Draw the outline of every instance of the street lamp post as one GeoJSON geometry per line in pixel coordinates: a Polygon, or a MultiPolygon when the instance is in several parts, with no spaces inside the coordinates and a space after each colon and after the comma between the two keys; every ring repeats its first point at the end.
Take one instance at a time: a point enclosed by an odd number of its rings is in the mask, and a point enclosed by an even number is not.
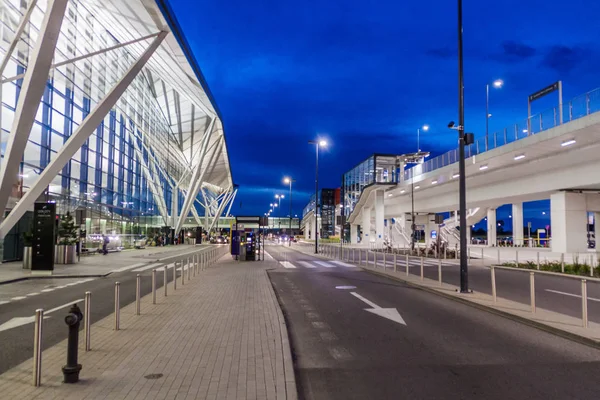
{"type": "MultiPolygon", "coordinates": [[[[489,112],[489,90],[490,86],[489,84],[490,83],[486,84],[486,120],[485,141],[485,146],[486,152],[488,149],[488,143],[489,123],[489,118],[491,115],[489,112]]],[[[492,84],[494,88],[501,88],[503,84],[503,80],[497,79],[492,84]]]]}
{"type": "Polygon", "coordinates": [[[289,184],[289,200],[290,198],[289,205],[289,218],[290,216],[289,224],[290,234],[292,230],[292,183],[296,181],[293,178],[289,177],[285,177],[284,179],[284,183],[289,184]]]}
{"type": "Polygon", "coordinates": [[[315,217],[315,254],[318,254],[318,239],[320,231],[318,224],[319,197],[318,194],[318,171],[319,151],[319,147],[323,147],[327,146],[327,142],[324,140],[312,140],[307,143],[315,145],[316,152],[315,187],[315,207],[314,211],[315,217]]]}
{"type": "Polygon", "coordinates": [[[279,209],[280,211],[278,220],[279,230],[281,229],[281,199],[285,198],[284,197],[284,195],[275,194],[275,198],[278,199],[278,203],[279,209]]]}
{"type": "Polygon", "coordinates": [[[459,138],[459,189],[460,235],[460,293],[469,293],[468,276],[467,241],[466,206],[466,184],[465,161],[465,146],[466,142],[464,124],[464,96],[463,65],[463,29],[462,0],[458,0],[458,82],[458,103],[459,124],[458,128],[459,138]]]}
{"type": "Polygon", "coordinates": [[[429,127],[428,125],[423,125],[422,128],[417,128],[417,151],[419,152],[421,151],[420,146],[420,130],[423,129],[423,131],[428,131],[429,127]]]}

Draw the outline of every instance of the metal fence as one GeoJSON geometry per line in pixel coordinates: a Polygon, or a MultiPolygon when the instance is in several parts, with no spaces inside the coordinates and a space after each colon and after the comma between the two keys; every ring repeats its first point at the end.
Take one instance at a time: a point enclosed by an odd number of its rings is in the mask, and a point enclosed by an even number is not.
{"type": "MultiPolygon", "coordinates": [[[[466,158],[494,149],[555,127],[561,124],[561,113],[562,117],[562,124],[572,121],[596,112],[600,111],[600,88],[574,98],[561,106],[557,106],[553,108],[532,116],[501,130],[480,138],[464,149],[466,158]]],[[[405,179],[409,179],[458,162],[458,149],[453,149],[405,171],[405,179]]]]}

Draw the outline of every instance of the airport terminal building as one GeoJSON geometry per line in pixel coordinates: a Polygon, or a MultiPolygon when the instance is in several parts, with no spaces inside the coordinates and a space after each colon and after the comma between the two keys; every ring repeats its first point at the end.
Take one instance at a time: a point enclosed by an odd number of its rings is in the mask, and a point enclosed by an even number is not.
{"type": "Polygon", "coordinates": [[[100,234],[148,234],[168,227],[178,232],[185,226],[201,226],[207,230],[218,221],[215,217],[228,214],[236,192],[232,177],[220,112],[168,3],[163,0],[44,0],[0,0],[0,48],[2,80],[1,144],[0,205],[4,210],[0,228],[0,243],[4,243],[2,260],[18,258],[21,234],[30,228],[31,212],[36,202],[55,202],[58,214],[70,213],[77,216],[77,225],[89,235],[100,234]]]}

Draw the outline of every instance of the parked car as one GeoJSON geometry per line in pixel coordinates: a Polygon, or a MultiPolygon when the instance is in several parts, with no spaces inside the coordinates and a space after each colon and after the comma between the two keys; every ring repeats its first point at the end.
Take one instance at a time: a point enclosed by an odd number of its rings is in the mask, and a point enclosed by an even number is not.
{"type": "Polygon", "coordinates": [[[223,236],[218,236],[216,239],[216,244],[227,244],[229,239],[223,236]]]}

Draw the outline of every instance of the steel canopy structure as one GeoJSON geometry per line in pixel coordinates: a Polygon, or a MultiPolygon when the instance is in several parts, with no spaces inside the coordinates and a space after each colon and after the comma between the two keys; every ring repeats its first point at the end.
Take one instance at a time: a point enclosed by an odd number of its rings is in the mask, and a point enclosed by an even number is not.
{"type": "Polygon", "coordinates": [[[5,210],[0,227],[0,238],[4,238],[36,201],[57,201],[61,212],[94,207],[104,214],[124,220],[144,216],[146,225],[170,226],[179,232],[190,212],[197,224],[209,229],[235,198],[236,191],[231,172],[222,121],[218,108],[168,3],[160,0],[0,0],[0,49],[2,81],[2,163],[0,171],[0,208],[5,210]]]}

